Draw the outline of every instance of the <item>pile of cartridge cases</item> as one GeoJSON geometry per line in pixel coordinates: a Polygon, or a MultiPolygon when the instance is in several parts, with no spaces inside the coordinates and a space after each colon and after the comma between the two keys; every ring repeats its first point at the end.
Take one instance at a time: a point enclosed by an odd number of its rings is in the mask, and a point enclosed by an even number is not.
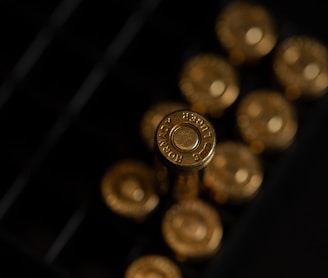
{"type": "Polygon", "coordinates": [[[317,101],[326,93],[328,85],[328,52],[326,46],[316,38],[305,35],[295,35],[281,39],[274,18],[264,6],[243,2],[234,2],[226,5],[219,13],[214,26],[219,45],[225,50],[221,55],[214,53],[195,53],[186,58],[176,79],[183,101],[169,100],[157,103],[147,109],[140,120],[140,135],[153,158],[152,165],[134,158],[121,160],[108,168],[102,179],[101,190],[104,201],[110,210],[124,218],[137,223],[144,223],[155,214],[161,218],[161,232],[166,248],[162,255],[153,253],[135,258],[127,268],[125,278],[140,277],[181,277],[185,276],[183,264],[198,263],[208,260],[223,248],[225,236],[229,232],[221,213],[221,208],[239,212],[261,194],[261,189],[270,165],[265,162],[267,157],[275,157],[292,147],[297,138],[299,126],[298,103],[317,101]],[[254,87],[249,90],[242,88],[245,72],[253,70],[267,62],[268,79],[270,85],[254,87]]]}

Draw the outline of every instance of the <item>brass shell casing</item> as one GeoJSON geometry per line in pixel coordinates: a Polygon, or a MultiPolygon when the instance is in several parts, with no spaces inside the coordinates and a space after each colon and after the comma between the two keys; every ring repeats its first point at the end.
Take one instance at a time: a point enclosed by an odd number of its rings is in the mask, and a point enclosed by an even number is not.
{"type": "Polygon", "coordinates": [[[152,254],[148,255],[145,255],[134,260],[127,268],[125,272],[124,278],[135,278],[150,277],[173,278],[182,278],[181,272],[178,266],[170,259],[162,255],[152,254]]]}
{"type": "Polygon", "coordinates": [[[258,192],[262,183],[263,177],[263,172],[261,162],[258,156],[253,153],[246,144],[232,141],[226,141],[217,144],[214,157],[204,170],[203,183],[204,189],[210,198],[221,204],[241,204],[253,199],[258,192]]]}
{"type": "Polygon", "coordinates": [[[272,51],[277,42],[276,27],[272,16],[264,6],[257,4],[240,1],[236,1],[224,7],[218,14],[216,21],[215,30],[219,41],[224,48],[228,51],[231,63],[237,65],[245,63],[251,63],[260,59],[272,51]]]}
{"type": "Polygon", "coordinates": [[[296,35],[288,38],[281,42],[276,48],[272,63],[273,65],[273,72],[276,79],[283,88],[286,94],[289,99],[306,98],[314,98],[319,97],[326,93],[328,88],[328,51],[327,47],[324,43],[313,37],[302,35],[296,35]]]}
{"type": "Polygon", "coordinates": [[[142,221],[156,208],[159,203],[159,198],[155,190],[154,185],[155,181],[152,168],[143,162],[135,159],[128,159],[119,161],[108,168],[105,173],[101,181],[101,191],[105,204],[114,212],[127,218],[131,218],[137,221],[142,221]]]}
{"type": "Polygon", "coordinates": [[[187,61],[186,61],[181,69],[179,79],[179,87],[182,94],[190,105],[192,110],[202,114],[210,116],[214,118],[218,118],[223,114],[224,110],[230,106],[235,101],[239,94],[239,80],[237,72],[232,65],[221,56],[211,53],[203,53],[192,57],[187,61]]]}
{"type": "Polygon", "coordinates": [[[210,161],[214,154],[214,150],[216,142],[216,136],[215,131],[211,123],[203,116],[196,112],[185,109],[181,109],[168,114],[161,120],[157,128],[155,136],[155,142],[157,153],[164,164],[171,170],[179,172],[187,172],[200,170],[206,166],[210,161]]]}
{"type": "Polygon", "coordinates": [[[223,229],[219,213],[210,205],[201,199],[194,198],[194,199],[183,200],[172,205],[166,212],[162,220],[162,232],[164,240],[175,255],[177,259],[182,261],[187,260],[204,260],[215,254],[219,248],[223,234],[223,229]]]}
{"type": "Polygon", "coordinates": [[[238,128],[242,138],[250,147],[254,153],[260,153],[264,151],[281,151],[287,148],[293,143],[298,127],[297,115],[293,105],[278,91],[267,89],[250,91],[238,104],[236,111],[236,119],[238,128]]]}
{"type": "Polygon", "coordinates": [[[213,156],[216,142],[215,130],[209,121],[201,115],[193,111],[184,109],[175,111],[166,115],[159,124],[155,136],[155,153],[156,177],[162,178],[159,182],[165,189],[165,182],[163,178],[167,177],[167,191],[171,194],[174,199],[179,200],[186,198],[192,198],[198,195],[200,182],[199,171],[205,167],[209,163],[213,156]]]}

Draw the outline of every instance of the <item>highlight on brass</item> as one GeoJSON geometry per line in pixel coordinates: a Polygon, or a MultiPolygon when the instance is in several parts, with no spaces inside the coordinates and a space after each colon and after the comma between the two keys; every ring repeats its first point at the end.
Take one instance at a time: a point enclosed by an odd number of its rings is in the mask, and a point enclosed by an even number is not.
{"type": "Polygon", "coordinates": [[[214,157],[204,170],[203,185],[206,192],[215,201],[222,204],[228,203],[233,204],[240,204],[251,200],[258,192],[262,183],[263,177],[262,167],[259,159],[256,155],[252,153],[247,145],[243,143],[231,141],[226,141],[217,144],[214,157]]]}
{"type": "Polygon", "coordinates": [[[153,150],[155,133],[158,125],[162,118],[169,113],[180,109],[187,108],[187,105],[178,101],[169,100],[157,103],[153,105],[144,113],[140,123],[141,136],[144,142],[149,149],[149,150],[153,150]]]}
{"type": "Polygon", "coordinates": [[[290,99],[296,99],[300,97],[311,98],[319,97],[327,92],[328,84],[328,51],[327,46],[314,37],[302,35],[296,35],[288,38],[283,41],[277,46],[273,60],[273,71],[277,80],[285,90],[286,96],[290,99]]]}
{"type": "Polygon", "coordinates": [[[206,259],[215,254],[219,249],[219,248],[223,234],[223,229],[220,216],[216,210],[203,200],[195,198],[181,201],[174,204],[167,210],[162,220],[162,230],[163,238],[175,255],[177,259],[181,261],[188,260],[201,260],[206,259]]]}
{"type": "Polygon", "coordinates": [[[127,268],[125,272],[124,278],[141,278],[152,277],[157,278],[155,277],[166,278],[182,278],[181,272],[178,266],[170,259],[162,255],[154,254],[144,255],[138,258],[131,263],[127,268]]]}
{"type": "Polygon", "coordinates": [[[119,215],[139,221],[143,220],[157,207],[159,200],[154,188],[154,177],[152,169],[148,165],[141,161],[134,159],[125,159],[117,162],[108,168],[101,180],[101,190],[102,196],[107,206],[113,211],[119,215]]]}
{"type": "Polygon", "coordinates": [[[231,63],[238,65],[256,61],[260,59],[272,51],[277,41],[276,28],[273,18],[269,11],[263,6],[258,4],[242,1],[235,1],[235,2],[228,4],[218,14],[216,21],[215,30],[219,41],[224,48],[228,51],[231,63]]]}
{"type": "Polygon", "coordinates": [[[254,153],[260,153],[264,151],[280,151],[285,149],[290,146],[293,142],[298,128],[298,124],[294,107],[284,96],[281,92],[270,89],[259,89],[250,92],[242,98],[237,107],[236,112],[236,119],[238,128],[241,136],[254,153]]]}
{"type": "Polygon", "coordinates": [[[181,69],[179,79],[179,84],[180,90],[187,101],[191,104],[191,109],[204,115],[208,115],[214,118],[218,118],[223,114],[224,110],[230,106],[235,101],[239,94],[239,81],[236,70],[234,68],[224,57],[211,53],[203,53],[194,56],[184,63],[181,69]]]}

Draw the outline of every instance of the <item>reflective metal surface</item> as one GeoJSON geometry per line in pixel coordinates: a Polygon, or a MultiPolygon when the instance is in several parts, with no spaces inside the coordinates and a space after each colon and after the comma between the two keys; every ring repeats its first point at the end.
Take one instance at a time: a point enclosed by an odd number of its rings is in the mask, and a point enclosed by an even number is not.
{"type": "Polygon", "coordinates": [[[297,115],[292,103],[289,102],[279,91],[263,89],[259,89],[248,93],[240,102],[236,110],[236,120],[242,138],[249,144],[252,151],[256,153],[260,153],[264,151],[281,151],[287,148],[294,140],[298,127],[297,115]]]}
{"type": "Polygon", "coordinates": [[[145,255],[138,258],[131,263],[126,270],[124,278],[178,278],[182,278],[181,272],[177,265],[170,259],[162,255],[153,254],[149,255],[145,255]]]}
{"type": "Polygon", "coordinates": [[[108,168],[103,177],[101,183],[101,190],[103,199],[110,209],[124,217],[131,218],[138,221],[143,221],[157,206],[159,202],[159,198],[155,191],[155,180],[153,174],[153,170],[147,165],[143,161],[139,161],[135,159],[128,159],[126,160],[121,160],[108,168]]]}
{"type": "Polygon", "coordinates": [[[221,44],[228,52],[231,63],[235,64],[250,63],[260,59],[272,51],[277,41],[276,27],[273,17],[267,8],[258,3],[243,1],[234,1],[229,3],[219,12],[216,23],[216,32],[218,39],[221,44]]]}
{"type": "Polygon", "coordinates": [[[215,131],[212,125],[205,117],[198,113],[190,110],[179,110],[168,114],[161,121],[158,126],[155,136],[156,149],[161,160],[172,170],[186,172],[199,170],[205,167],[209,162],[213,156],[216,142],[216,136],[215,131]]]}
{"type": "Polygon", "coordinates": [[[182,94],[190,104],[192,109],[193,110],[204,115],[208,115],[214,118],[219,118],[223,114],[225,109],[229,107],[235,101],[239,94],[239,77],[234,67],[222,56],[212,53],[202,53],[189,58],[182,66],[178,82],[182,94]]]}
{"type": "Polygon", "coordinates": [[[327,92],[328,84],[328,49],[326,45],[316,38],[305,35],[296,35],[287,38],[281,42],[275,51],[275,55],[273,59],[273,71],[278,82],[285,92],[287,97],[291,99],[304,98],[316,98],[321,96],[327,92]]]}
{"type": "Polygon", "coordinates": [[[209,163],[213,156],[216,142],[216,137],[215,130],[210,121],[200,114],[190,110],[183,109],[175,111],[166,115],[159,124],[155,136],[155,150],[154,150],[156,169],[155,167],[157,181],[161,186],[161,188],[168,188],[164,191],[169,192],[174,199],[179,200],[196,197],[199,192],[200,180],[198,171],[202,170],[209,163]],[[163,165],[158,165],[160,161],[163,165]]]}
{"type": "Polygon", "coordinates": [[[247,145],[243,143],[235,141],[227,141],[216,144],[215,154],[208,166],[204,169],[203,184],[206,193],[214,200],[222,204],[228,203],[233,204],[240,204],[252,200],[260,188],[263,178],[263,173],[261,161],[257,156],[253,154],[247,145]]]}
{"type": "Polygon", "coordinates": [[[165,241],[175,254],[179,260],[193,260],[206,259],[213,255],[218,251],[223,233],[221,219],[217,211],[203,200],[194,198],[182,201],[172,205],[166,212],[162,221],[162,232],[165,241]]]}
{"type": "MultiPolygon", "coordinates": [[[[163,255],[177,263],[184,278],[200,278],[327,277],[328,226],[326,222],[327,197],[328,133],[328,96],[325,92],[325,60],[320,47],[300,46],[284,51],[282,65],[287,61],[288,69],[281,75],[294,83],[285,85],[274,72],[275,55],[288,39],[304,34],[328,43],[328,29],[325,24],[328,2],[310,1],[260,1],[274,17],[277,34],[273,33],[259,9],[244,23],[243,13],[234,6],[239,15],[227,24],[226,35],[233,37],[236,28],[241,36],[234,42],[241,47],[232,51],[218,40],[216,25],[219,14],[232,4],[256,2],[216,0],[205,1],[127,0],[119,1],[59,0],[41,1],[0,1],[1,40],[0,49],[0,166],[0,239],[0,277],[95,278],[122,278],[130,263],[147,254],[163,255]],[[151,115],[151,123],[141,121],[147,110],[164,101],[185,101],[179,86],[181,69],[188,59],[202,53],[219,55],[234,65],[239,77],[237,98],[229,105],[212,114],[205,112],[206,105],[200,101],[193,103],[193,111],[209,118],[216,132],[218,145],[227,140],[244,141],[251,151],[260,154],[264,177],[259,190],[241,205],[231,205],[227,192],[217,201],[212,193],[199,190],[205,173],[215,159],[215,154],[204,168],[196,171],[177,167],[161,155],[160,168],[154,161],[154,128],[162,118],[151,115]],[[277,90],[293,103],[297,116],[297,131],[292,143],[281,149],[270,149],[261,141],[252,139],[251,145],[244,140],[238,127],[236,111],[238,105],[251,92],[260,88],[277,90]],[[161,226],[164,215],[174,203],[178,205],[196,198],[209,203],[220,216],[224,233],[217,250],[213,253],[188,259],[172,250],[164,239],[161,226]],[[117,171],[122,178],[109,193],[117,203],[109,205],[100,187],[109,165],[113,168],[126,158],[149,165],[155,177],[153,192],[148,195],[141,169],[128,176],[129,166],[117,171]],[[156,195],[158,206],[140,209],[147,197],[156,195]],[[310,87],[314,85],[315,93],[299,89],[298,78],[310,87]],[[245,52],[244,45],[256,52],[245,52]],[[142,134],[142,128],[148,130],[145,138],[142,134]],[[267,53],[275,38],[275,46],[267,53]],[[308,53],[303,60],[303,51],[308,53]]],[[[253,106],[250,110],[263,122],[263,129],[280,137],[280,129],[287,121],[284,115],[285,108],[271,115],[275,101],[262,106],[263,113],[253,106]]],[[[175,227],[184,231],[178,241],[190,238],[200,242],[205,233],[208,214],[195,222],[191,212],[175,221],[175,227]]],[[[185,154],[202,142],[192,131],[181,128],[174,132],[175,145],[185,154]]],[[[234,169],[230,167],[231,180],[237,181],[241,189],[251,173],[245,170],[251,163],[239,164],[239,154],[234,169]]],[[[214,107],[225,93],[223,82],[215,78],[210,83],[210,94],[217,96],[207,103],[214,107]]],[[[150,269],[145,275],[156,276],[161,274],[150,269]]],[[[250,134],[259,133],[255,127],[250,134]]],[[[224,165],[219,158],[217,165],[224,165]]]]}

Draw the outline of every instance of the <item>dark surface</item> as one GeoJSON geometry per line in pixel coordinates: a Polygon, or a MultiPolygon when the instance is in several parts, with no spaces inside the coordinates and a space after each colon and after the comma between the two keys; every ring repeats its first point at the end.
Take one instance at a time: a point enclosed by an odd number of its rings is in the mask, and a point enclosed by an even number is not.
{"type": "MultiPolygon", "coordinates": [[[[133,157],[151,163],[152,155],[140,138],[139,123],[144,111],[154,103],[164,100],[182,100],[177,84],[178,72],[184,60],[193,54],[208,51],[225,54],[215,37],[214,24],[217,13],[229,1],[102,1],[38,1],[9,0],[0,2],[0,15],[2,40],[0,46],[0,166],[0,277],[16,277],[28,274],[34,277],[122,277],[124,270],[134,258],[147,253],[171,254],[163,242],[159,230],[161,215],[165,209],[165,201],[151,218],[142,224],[132,223],[113,214],[102,203],[98,186],[104,170],[119,159],[133,157]]],[[[185,277],[328,277],[328,243],[327,198],[328,132],[328,96],[315,101],[295,103],[299,118],[300,128],[293,146],[285,152],[261,157],[265,170],[265,178],[260,195],[247,206],[240,208],[216,206],[222,216],[225,232],[221,249],[211,260],[196,264],[179,263],[185,277]]],[[[327,5],[314,1],[309,2],[261,1],[273,14],[277,24],[279,41],[290,35],[304,33],[312,35],[328,44],[328,31],[325,24],[327,5]]],[[[265,86],[271,87],[270,54],[262,63],[254,67],[239,68],[243,96],[249,89],[265,86]]],[[[233,106],[221,120],[212,120],[217,129],[218,139],[239,139],[235,131],[233,106]]]]}

